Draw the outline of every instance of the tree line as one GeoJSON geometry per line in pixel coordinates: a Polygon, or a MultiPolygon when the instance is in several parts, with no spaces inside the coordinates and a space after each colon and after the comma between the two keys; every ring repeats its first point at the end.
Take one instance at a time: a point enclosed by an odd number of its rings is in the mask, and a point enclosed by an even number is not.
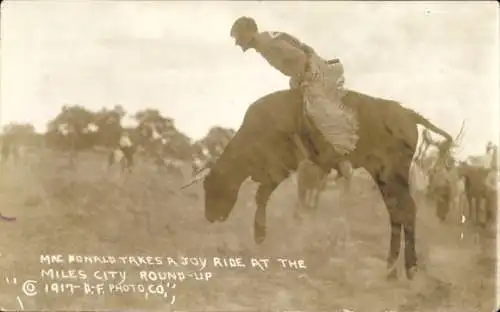
{"type": "Polygon", "coordinates": [[[110,109],[105,107],[97,111],[93,111],[80,105],[67,105],[62,107],[59,113],[47,123],[47,127],[45,133],[37,133],[34,126],[29,123],[11,123],[3,127],[1,137],[2,143],[9,142],[19,145],[45,147],[57,150],[71,151],[75,152],[92,149],[113,149],[119,146],[120,138],[124,135],[128,136],[133,146],[156,156],[160,155],[182,160],[189,160],[194,152],[199,150],[200,144],[222,140],[234,134],[234,129],[217,126],[213,126],[202,139],[195,141],[175,127],[175,120],[163,115],[159,110],[149,108],[138,111],[130,116],[135,120],[135,126],[123,126],[122,120],[128,114],[123,107],[118,105],[110,109]]]}

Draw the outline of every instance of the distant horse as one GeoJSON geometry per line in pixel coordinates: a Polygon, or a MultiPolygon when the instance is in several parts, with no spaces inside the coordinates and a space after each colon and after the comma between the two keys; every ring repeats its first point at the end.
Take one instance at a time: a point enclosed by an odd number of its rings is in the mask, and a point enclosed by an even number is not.
{"type": "Polygon", "coordinates": [[[497,148],[489,143],[486,150],[486,155],[483,156],[469,157],[468,162],[461,162],[458,169],[460,176],[464,178],[465,190],[469,209],[466,217],[476,223],[486,224],[488,222],[492,221],[495,215],[498,189],[497,182],[497,148]],[[484,222],[480,221],[481,212],[484,212],[485,218],[484,222]],[[482,208],[484,203],[484,211],[482,208]]]}

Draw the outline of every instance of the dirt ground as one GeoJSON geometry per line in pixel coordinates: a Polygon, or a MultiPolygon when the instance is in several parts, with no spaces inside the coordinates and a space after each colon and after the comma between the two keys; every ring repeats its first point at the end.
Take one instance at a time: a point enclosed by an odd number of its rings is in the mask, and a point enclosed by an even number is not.
{"type": "Polygon", "coordinates": [[[398,282],[386,282],[385,274],[389,240],[388,216],[378,191],[362,171],[357,172],[356,185],[351,194],[343,195],[331,187],[322,196],[317,212],[308,215],[300,222],[292,217],[296,204],[296,191],[291,179],[282,184],[271,199],[268,211],[268,234],[265,242],[258,247],[253,241],[254,194],[256,186],[253,182],[245,182],[240,193],[237,206],[228,220],[222,224],[210,224],[204,220],[201,184],[183,191],[178,189],[183,179],[159,172],[145,164],[139,164],[127,178],[105,171],[105,156],[80,155],[77,169],[73,171],[65,167],[66,161],[60,156],[47,154],[42,156],[31,155],[22,165],[4,167],[0,176],[0,211],[4,216],[17,217],[15,221],[1,220],[0,251],[0,309],[11,310],[81,311],[128,309],[148,311],[343,311],[381,312],[386,311],[419,311],[466,312],[493,311],[495,304],[495,231],[476,235],[473,229],[465,228],[465,237],[461,240],[456,216],[452,215],[446,224],[439,223],[431,206],[419,202],[417,230],[417,250],[423,268],[415,281],[407,282],[401,269],[398,282]],[[95,285],[100,282],[90,275],[96,271],[126,271],[127,276],[122,285],[135,285],[136,293],[111,293],[109,284],[117,284],[118,280],[104,281],[103,294],[83,294],[90,289],[81,288],[70,294],[66,284],[95,285]],[[133,257],[142,256],[161,257],[163,264],[67,264],[69,254],[93,256],[133,257]],[[188,277],[183,281],[140,281],[139,271],[182,272],[188,277]],[[207,267],[202,270],[194,265],[167,265],[167,256],[181,263],[183,256],[208,258],[207,267]],[[213,257],[242,259],[247,268],[214,268],[213,257]],[[282,268],[278,258],[304,261],[306,268],[282,268]],[[66,263],[41,264],[40,255],[59,255],[63,256],[66,263]],[[252,258],[269,258],[269,267],[265,271],[250,266],[252,258]],[[41,269],[66,271],[65,276],[41,278],[41,269]],[[70,270],[84,270],[89,276],[86,281],[68,277],[70,270]],[[64,293],[53,293],[61,287],[66,287],[64,293]],[[152,293],[167,290],[167,296],[152,293]],[[213,274],[208,280],[195,280],[210,277],[201,272],[213,274]]]}

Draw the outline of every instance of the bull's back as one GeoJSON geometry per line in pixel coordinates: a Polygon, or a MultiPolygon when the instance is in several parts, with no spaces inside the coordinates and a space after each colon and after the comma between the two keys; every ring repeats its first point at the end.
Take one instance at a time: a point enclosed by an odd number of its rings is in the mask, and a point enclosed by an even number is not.
{"type": "Polygon", "coordinates": [[[264,133],[272,133],[276,132],[281,135],[288,136],[297,130],[297,124],[302,103],[302,96],[298,90],[282,90],[270,94],[261,98],[252,104],[250,106],[245,114],[242,126],[238,132],[252,133],[259,137],[264,133]]]}
{"type": "Polygon", "coordinates": [[[371,158],[376,162],[391,162],[390,159],[404,146],[413,157],[418,141],[418,129],[409,111],[398,103],[394,101],[376,98],[349,90],[343,101],[350,107],[356,110],[360,124],[358,132],[359,138],[356,149],[353,153],[353,161],[356,163],[370,164],[367,158],[371,158]]]}
{"type": "MultiPolygon", "coordinates": [[[[294,133],[300,132],[304,123],[302,96],[299,90],[281,90],[260,98],[249,107],[245,115],[242,125],[232,141],[237,142],[240,152],[246,150],[253,154],[254,159],[270,161],[273,166],[278,166],[273,159],[279,159],[286,166],[293,170],[297,169],[297,159],[293,157],[294,147],[291,139],[294,133]]],[[[360,126],[358,133],[360,137],[356,149],[352,154],[352,160],[355,167],[370,165],[379,166],[381,162],[391,163],[391,159],[403,145],[407,147],[411,159],[415,151],[418,139],[417,127],[411,116],[404,107],[394,101],[379,99],[349,90],[344,99],[345,104],[354,109],[358,115],[360,126]]],[[[321,137],[318,132],[313,131],[309,137],[314,139],[316,146],[320,150],[329,146],[321,137]]]]}
{"type": "MultiPolygon", "coordinates": [[[[384,139],[395,137],[407,139],[416,145],[418,138],[416,126],[407,110],[397,102],[373,97],[349,90],[343,100],[345,104],[356,111],[360,122],[360,140],[364,143],[372,142],[372,149],[387,143],[384,139]]],[[[250,106],[245,115],[241,130],[246,129],[257,133],[272,130],[288,136],[297,131],[297,127],[303,122],[302,95],[298,89],[277,91],[261,98],[250,106]]]]}

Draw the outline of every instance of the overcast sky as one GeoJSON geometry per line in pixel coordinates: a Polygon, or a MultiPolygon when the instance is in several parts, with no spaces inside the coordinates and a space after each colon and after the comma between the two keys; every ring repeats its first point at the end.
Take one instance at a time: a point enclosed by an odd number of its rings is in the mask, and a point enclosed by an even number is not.
{"type": "Polygon", "coordinates": [[[467,120],[464,153],[481,153],[488,140],[498,141],[499,92],[498,63],[498,5],[494,2],[282,2],[267,2],[79,1],[11,1],[2,1],[1,30],[1,125],[13,121],[25,121],[33,123],[39,131],[44,131],[46,122],[57,114],[63,104],[80,104],[93,109],[120,104],[131,113],[146,107],[153,107],[174,118],[179,129],[195,139],[205,135],[210,126],[217,124],[238,128],[249,104],[265,94],[288,87],[288,80],[270,66],[253,51],[243,54],[234,44],[229,35],[232,22],[241,15],[254,16],[261,30],[286,31],[312,46],[325,58],[339,57],[344,63],[347,87],[376,96],[397,100],[423,114],[453,135],[457,134],[463,119],[467,120]]]}

